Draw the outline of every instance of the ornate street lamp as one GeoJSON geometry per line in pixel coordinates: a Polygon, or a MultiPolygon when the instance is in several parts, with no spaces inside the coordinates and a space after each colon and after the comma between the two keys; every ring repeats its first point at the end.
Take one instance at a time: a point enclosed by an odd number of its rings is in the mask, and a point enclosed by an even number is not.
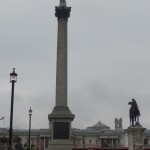
{"type": "Polygon", "coordinates": [[[11,98],[11,102],[10,115],[10,122],[9,137],[9,150],[12,150],[12,132],[13,118],[13,110],[14,96],[14,85],[16,81],[17,83],[17,73],[15,73],[15,68],[13,68],[13,72],[11,73],[10,74],[10,81],[12,84],[11,98]]]}
{"type": "Polygon", "coordinates": [[[29,150],[30,150],[30,143],[31,131],[31,119],[32,111],[30,106],[29,115],[29,150]]]}

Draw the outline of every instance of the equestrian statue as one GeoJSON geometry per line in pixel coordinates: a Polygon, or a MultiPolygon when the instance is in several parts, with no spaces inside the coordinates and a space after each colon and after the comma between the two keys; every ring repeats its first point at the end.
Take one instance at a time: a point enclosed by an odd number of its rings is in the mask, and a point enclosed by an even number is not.
{"type": "Polygon", "coordinates": [[[130,121],[130,125],[139,125],[139,119],[140,113],[136,100],[133,98],[131,102],[128,103],[128,105],[132,105],[131,106],[129,110],[130,121]]]}

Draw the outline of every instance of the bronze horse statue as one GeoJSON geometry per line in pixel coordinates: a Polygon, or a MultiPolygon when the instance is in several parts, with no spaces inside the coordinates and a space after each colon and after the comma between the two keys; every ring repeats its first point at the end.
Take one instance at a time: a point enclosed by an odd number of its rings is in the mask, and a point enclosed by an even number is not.
{"type": "Polygon", "coordinates": [[[132,99],[132,102],[129,102],[128,105],[131,105],[129,112],[130,118],[130,125],[132,125],[139,124],[139,120],[140,112],[137,104],[135,99],[132,99]]]}

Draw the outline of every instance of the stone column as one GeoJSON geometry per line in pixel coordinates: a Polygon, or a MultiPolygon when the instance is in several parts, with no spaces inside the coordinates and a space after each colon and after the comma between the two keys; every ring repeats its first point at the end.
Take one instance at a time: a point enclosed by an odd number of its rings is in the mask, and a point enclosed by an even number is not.
{"type": "Polygon", "coordinates": [[[139,124],[137,125],[133,125],[129,127],[127,128],[129,129],[124,130],[127,132],[128,138],[128,150],[144,150],[144,132],[146,128],[144,128],[139,124]]]}
{"type": "Polygon", "coordinates": [[[55,16],[57,17],[58,23],[58,31],[57,36],[58,34],[57,41],[57,55],[56,84],[56,97],[55,106],[51,114],[48,115],[51,131],[51,141],[49,145],[49,149],[52,150],[72,150],[73,144],[71,140],[71,123],[76,115],[72,114],[68,106],[67,105],[67,59],[67,25],[68,19],[70,16],[71,7],[67,7],[66,2],[65,0],[60,0],[60,5],[55,7],[55,16]]]}
{"type": "Polygon", "coordinates": [[[57,60],[56,79],[56,97],[55,106],[51,114],[49,114],[49,121],[55,115],[56,117],[56,114],[60,116],[60,115],[62,116],[66,115],[72,118],[73,121],[74,117],[74,116],[69,109],[67,105],[67,79],[68,81],[67,72],[67,25],[68,19],[70,16],[71,7],[67,7],[66,5],[66,1],[64,0],[60,0],[60,5],[55,7],[55,16],[57,17],[58,21],[58,33],[57,40],[57,60]]]}
{"type": "Polygon", "coordinates": [[[116,140],[116,148],[120,147],[119,146],[119,143],[117,138],[116,140]]]}
{"type": "Polygon", "coordinates": [[[67,106],[67,22],[69,15],[71,9],[68,7],[64,8],[58,7],[56,7],[56,14],[55,14],[58,19],[58,33],[57,50],[57,64],[56,81],[56,106],[60,106],[65,107],[67,106]],[[65,12],[66,14],[66,15],[64,14],[65,12]]]}
{"type": "Polygon", "coordinates": [[[112,149],[114,147],[113,143],[113,139],[112,139],[111,143],[112,149]]]}
{"type": "Polygon", "coordinates": [[[99,139],[99,145],[101,149],[101,139],[99,139]]]}

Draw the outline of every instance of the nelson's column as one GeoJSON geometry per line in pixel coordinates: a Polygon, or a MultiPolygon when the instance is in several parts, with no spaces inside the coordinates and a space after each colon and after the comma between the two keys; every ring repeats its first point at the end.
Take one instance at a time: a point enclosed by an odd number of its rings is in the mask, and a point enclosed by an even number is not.
{"type": "Polygon", "coordinates": [[[58,28],[57,47],[57,57],[56,86],[56,101],[55,106],[51,114],[48,115],[50,126],[51,136],[51,140],[48,149],[53,150],[72,150],[73,146],[73,143],[71,139],[71,123],[76,115],[72,114],[67,105],[67,25],[68,19],[70,16],[71,7],[67,7],[66,2],[65,0],[60,0],[60,5],[55,7],[55,16],[57,17],[58,21],[58,28]]]}

